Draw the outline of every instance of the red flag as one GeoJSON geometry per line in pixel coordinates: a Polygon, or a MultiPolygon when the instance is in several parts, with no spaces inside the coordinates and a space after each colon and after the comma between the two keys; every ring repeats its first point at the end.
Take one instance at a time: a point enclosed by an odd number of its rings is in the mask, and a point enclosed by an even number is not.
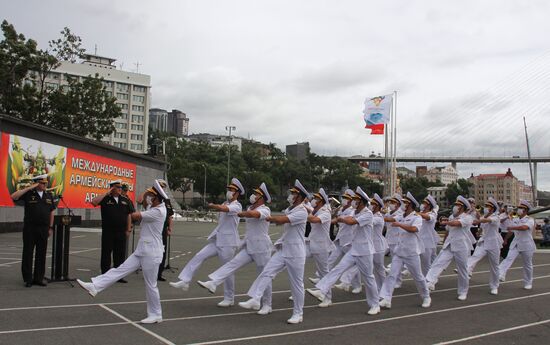
{"type": "Polygon", "coordinates": [[[384,130],[385,124],[371,124],[373,125],[368,124],[364,127],[371,130],[371,135],[382,135],[384,134],[384,130]]]}

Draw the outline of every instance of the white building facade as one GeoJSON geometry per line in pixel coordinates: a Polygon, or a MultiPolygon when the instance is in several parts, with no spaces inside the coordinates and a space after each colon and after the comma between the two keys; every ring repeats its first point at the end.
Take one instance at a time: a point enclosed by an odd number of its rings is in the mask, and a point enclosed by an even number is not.
{"type": "Polygon", "coordinates": [[[439,181],[445,186],[449,184],[453,183],[457,181],[459,176],[457,170],[453,166],[449,165],[444,167],[435,167],[428,170],[425,176],[430,182],[435,182],[439,181]]]}
{"type": "Polygon", "coordinates": [[[113,63],[117,60],[90,54],[86,54],[81,63],[61,62],[60,66],[49,74],[46,80],[46,87],[53,88],[62,87],[68,83],[65,75],[81,78],[98,75],[104,79],[104,84],[108,93],[117,99],[116,103],[121,108],[121,116],[115,119],[115,132],[101,140],[105,143],[139,153],[147,153],[147,144],[149,117],[151,79],[148,75],[118,70],[113,63]]]}

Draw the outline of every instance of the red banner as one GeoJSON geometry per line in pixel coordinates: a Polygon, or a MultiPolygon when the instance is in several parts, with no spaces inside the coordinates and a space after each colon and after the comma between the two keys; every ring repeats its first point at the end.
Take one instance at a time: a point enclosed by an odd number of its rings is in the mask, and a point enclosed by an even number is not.
{"type": "MultiPolygon", "coordinates": [[[[65,203],[72,208],[92,208],[90,201],[97,195],[106,192],[109,188],[109,181],[120,179],[129,185],[129,191],[128,195],[133,201],[136,178],[136,164],[106,158],[93,154],[38,141],[2,132],[0,148],[0,206],[15,206],[10,196],[13,192],[30,185],[32,177],[44,174],[48,175],[48,189],[58,196],[62,195],[65,203]]],[[[64,207],[64,203],[60,203],[58,207],[64,207]]]]}

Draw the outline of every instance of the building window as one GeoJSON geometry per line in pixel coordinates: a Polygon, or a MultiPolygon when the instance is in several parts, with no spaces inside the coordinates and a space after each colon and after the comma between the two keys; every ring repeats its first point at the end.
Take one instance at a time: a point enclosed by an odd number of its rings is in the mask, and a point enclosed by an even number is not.
{"type": "Polygon", "coordinates": [[[133,95],[133,101],[140,103],[144,103],[145,97],[143,96],[133,95]]]}
{"type": "Polygon", "coordinates": [[[112,97],[113,96],[113,92],[111,91],[105,91],[105,93],[106,93],[108,97],[112,97]]]}
{"type": "Polygon", "coordinates": [[[130,148],[133,150],[141,150],[143,149],[143,145],[141,144],[130,144],[130,148]]]}
{"type": "Polygon", "coordinates": [[[127,124],[125,123],[115,123],[115,128],[122,129],[127,129],[127,124]]]}
{"type": "Polygon", "coordinates": [[[117,93],[117,99],[122,100],[127,100],[129,99],[129,95],[125,93],[117,93]]]}
{"type": "Polygon", "coordinates": [[[47,74],[47,78],[51,79],[58,80],[60,79],[60,75],[57,73],[51,72],[47,74]]]}
{"type": "Polygon", "coordinates": [[[119,109],[126,110],[129,108],[128,105],[129,104],[118,103],[116,104],[121,108],[119,109]]]}
{"type": "Polygon", "coordinates": [[[143,112],[144,110],[144,106],[132,105],[132,110],[135,111],[139,111],[143,112]]]}
{"type": "Polygon", "coordinates": [[[112,88],[113,86],[113,82],[111,81],[103,81],[103,86],[106,88],[112,88]]]}
{"type": "Polygon", "coordinates": [[[144,127],[145,126],[141,125],[132,124],[131,127],[132,131],[133,130],[143,131],[144,127]]]}
{"type": "Polygon", "coordinates": [[[143,123],[144,116],[142,115],[132,115],[132,122],[139,123],[143,123]]]}
{"type": "Polygon", "coordinates": [[[113,143],[113,146],[120,148],[126,149],[127,148],[127,144],[125,143],[124,143],[117,142],[113,143]]]}
{"type": "Polygon", "coordinates": [[[121,113],[120,117],[118,118],[126,120],[128,119],[128,114],[126,113],[121,113]]]}
{"type": "Polygon", "coordinates": [[[117,91],[122,92],[128,92],[129,90],[129,85],[127,84],[118,83],[117,86],[117,91]]]}
{"type": "Polygon", "coordinates": [[[143,135],[139,134],[131,134],[131,139],[134,140],[139,140],[139,141],[143,140],[143,135]]]}
{"type": "Polygon", "coordinates": [[[146,88],[141,86],[135,86],[134,84],[133,89],[133,91],[138,92],[144,93],[146,90],[146,88]]]}
{"type": "Polygon", "coordinates": [[[57,90],[59,86],[59,85],[55,83],[51,83],[47,82],[45,83],[46,89],[51,90],[57,90]]]}
{"type": "Polygon", "coordinates": [[[128,138],[127,137],[127,133],[124,133],[119,132],[115,133],[115,138],[124,139],[128,138]]]}

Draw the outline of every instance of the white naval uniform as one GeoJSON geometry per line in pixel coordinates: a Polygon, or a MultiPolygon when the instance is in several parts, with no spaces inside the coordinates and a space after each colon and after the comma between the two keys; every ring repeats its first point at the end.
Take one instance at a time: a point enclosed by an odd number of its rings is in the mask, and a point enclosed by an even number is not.
{"type": "Polygon", "coordinates": [[[321,223],[311,223],[311,230],[309,236],[306,240],[306,248],[309,254],[313,259],[316,265],[317,272],[320,278],[324,277],[329,272],[328,260],[330,253],[335,249],[335,245],[331,241],[330,236],[331,214],[330,209],[327,205],[323,205],[316,213],[312,213],[312,215],[320,219],[321,223]]]}
{"type": "Polygon", "coordinates": [[[500,221],[499,216],[495,213],[492,214],[485,217],[490,220],[490,223],[481,223],[480,226],[482,230],[482,235],[478,241],[473,254],[468,260],[468,274],[471,275],[478,262],[485,256],[488,258],[490,271],[490,289],[497,289],[499,285],[499,267],[500,249],[502,248],[503,240],[498,231],[500,221]]]}
{"type": "MultiPolygon", "coordinates": [[[[229,208],[229,212],[219,212],[218,219],[218,225],[212,232],[207,239],[210,242],[198,252],[187,264],[180,273],[178,277],[181,281],[188,283],[192,280],[195,273],[205,260],[217,255],[223,265],[228,262],[233,258],[240,243],[238,231],[239,218],[237,214],[242,211],[242,205],[236,200],[229,203],[225,202],[222,204],[229,208]]],[[[229,301],[234,301],[234,275],[231,275],[224,280],[224,300],[229,301]]]]}
{"type": "Polygon", "coordinates": [[[259,301],[267,288],[270,286],[272,281],[279,272],[286,268],[288,273],[293,301],[294,305],[293,310],[293,315],[303,315],[304,295],[305,294],[303,280],[306,255],[305,238],[305,229],[308,213],[304,205],[300,204],[293,208],[287,208],[284,213],[289,219],[290,223],[285,223],[281,238],[275,242],[276,251],[265,266],[263,270],[253,283],[247,293],[252,298],[259,301]]]}
{"type": "Polygon", "coordinates": [[[514,234],[514,238],[511,243],[507,257],[501,262],[499,268],[500,276],[504,279],[508,270],[511,266],[518,255],[521,255],[523,262],[523,275],[524,285],[532,285],[533,277],[533,262],[532,264],[533,255],[536,249],[535,243],[533,239],[533,233],[535,225],[534,219],[528,216],[525,216],[521,218],[514,219],[512,226],[518,226],[527,225],[530,230],[513,230],[514,234]]]}
{"type": "Polygon", "coordinates": [[[386,273],[384,264],[384,260],[385,254],[389,248],[386,239],[383,235],[383,229],[385,224],[383,215],[379,212],[373,215],[373,227],[372,236],[374,249],[373,260],[373,270],[379,293],[386,277],[386,273]]]}
{"type": "MultiPolygon", "coordinates": [[[[208,276],[216,286],[219,285],[226,279],[242,267],[252,262],[256,264],[257,273],[260,274],[270,258],[273,247],[269,234],[269,223],[265,219],[271,214],[269,208],[265,205],[261,205],[253,209],[249,206],[248,211],[253,210],[260,213],[260,218],[246,218],[246,229],[245,236],[242,242],[242,249],[235,257],[208,276]]],[[[272,288],[270,283],[263,294],[262,301],[262,306],[271,306],[272,288]]]]}
{"type": "Polygon", "coordinates": [[[162,312],[159,291],[157,285],[158,269],[163,257],[164,248],[162,240],[162,234],[164,222],[166,218],[166,208],[164,202],[159,205],[152,207],[145,211],[141,212],[142,219],[140,228],[140,238],[135,250],[119,267],[111,269],[104,274],[98,276],[90,279],[98,293],[110,286],[119,280],[141,268],[142,270],[146,290],[147,310],[148,317],[162,318],[162,312]]]}
{"type": "MultiPolygon", "coordinates": [[[[351,248],[351,244],[353,237],[353,226],[342,223],[339,223],[339,230],[334,241],[335,248],[331,253],[328,260],[329,271],[334,267],[339,259],[351,248]]],[[[352,286],[352,288],[359,288],[361,285],[360,277],[356,265],[344,273],[341,278],[342,282],[352,286]]],[[[355,209],[350,206],[343,210],[339,210],[337,216],[341,217],[353,216],[355,209]]]]}
{"type": "Polygon", "coordinates": [[[359,212],[356,210],[352,217],[359,223],[352,226],[354,235],[352,242],[351,248],[344,256],[338,264],[322,279],[315,286],[326,296],[330,291],[333,286],[344,272],[356,264],[366,286],[366,295],[367,303],[371,308],[378,306],[379,299],[378,290],[373,272],[373,259],[374,247],[372,241],[373,214],[366,206],[359,212]]]}
{"type": "Polygon", "coordinates": [[[429,220],[422,218],[422,225],[419,230],[419,234],[424,246],[424,252],[420,256],[422,272],[425,276],[430,269],[435,257],[434,253],[437,249],[437,245],[439,241],[439,236],[435,229],[435,225],[437,218],[437,213],[433,211],[428,212],[429,220]]]}
{"type": "Polygon", "coordinates": [[[406,265],[415,283],[420,296],[424,299],[429,297],[429,291],[427,287],[425,278],[422,272],[421,267],[420,255],[424,250],[424,246],[418,231],[422,226],[422,218],[414,212],[407,215],[404,214],[399,216],[396,221],[403,224],[416,227],[418,232],[410,232],[403,229],[399,228],[398,241],[394,249],[390,273],[386,278],[380,292],[380,297],[391,303],[392,297],[396,281],[400,275],[404,264],[406,265]]]}
{"type": "Polygon", "coordinates": [[[447,226],[448,231],[448,235],[439,254],[436,258],[426,276],[427,281],[435,284],[443,270],[448,266],[453,258],[455,262],[458,273],[458,295],[462,295],[467,294],[469,286],[469,277],[467,267],[467,262],[473,248],[473,244],[476,242],[470,230],[473,221],[472,216],[466,213],[462,213],[457,217],[450,215],[449,221],[457,220],[460,221],[461,226],[447,226]]]}
{"type": "MultiPolygon", "coordinates": [[[[401,229],[393,226],[391,222],[386,222],[386,233],[385,235],[389,249],[390,256],[393,257],[394,250],[398,242],[399,233],[401,229]]],[[[403,214],[403,209],[399,208],[395,211],[386,213],[385,217],[397,219],[403,214]]],[[[399,285],[401,284],[402,278],[399,274],[396,284],[399,285]]]]}

